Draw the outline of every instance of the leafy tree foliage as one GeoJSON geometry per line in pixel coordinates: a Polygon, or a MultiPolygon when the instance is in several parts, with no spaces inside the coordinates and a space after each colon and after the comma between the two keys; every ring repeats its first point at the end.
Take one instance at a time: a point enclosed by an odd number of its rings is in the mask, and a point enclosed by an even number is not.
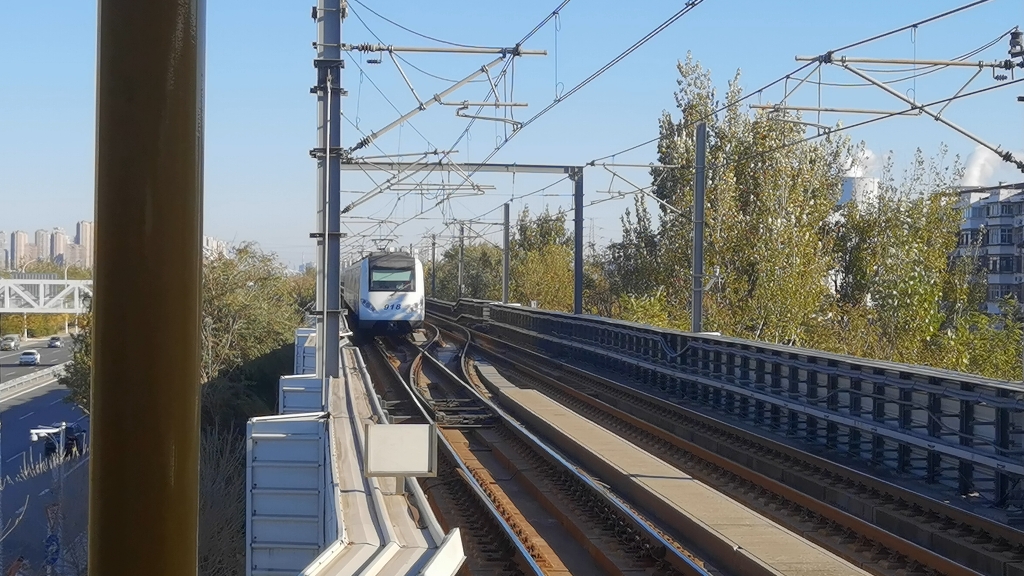
{"type": "Polygon", "coordinates": [[[292,339],[294,330],[300,320],[294,293],[284,267],[273,253],[262,252],[255,243],[245,243],[233,249],[229,256],[218,255],[208,259],[203,265],[202,342],[201,378],[203,382],[207,382],[273,350],[292,339]]]}
{"type": "Polygon", "coordinates": [[[317,287],[316,286],[316,277],[317,269],[310,267],[305,269],[302,273],[289,277],[290,287],[296,309],[305,313],[311,312],[315,308],[317,287]]]}
{"type": "MultiPolygon", "coordinates": [[[[958,158],[948,159],[944,147],[930,160],[919,150],[907,172],[897,179],[891,161],[885,164],[876,197],[838,205],[843,175],[860,152],[843,138],[826,137],[804,143],[803,127],[766,113],[747,114],[737,105],[716,116],[710,113],[720,106],[709,73],[689,56],[678,65],[677,111],[659,117],[658,168],[651,169],[652,195],[660,201],[652,212],[641,195],[622,217],[622,240],[610,245],[601,264],[613,305],[611,315],[638,322],[689,329],[692,266],[692,210],[696,121],[705,120],[709,127],[705,227],[705,328],[734,336],[972,372],[1004,379],[1021,379],[1021,334],[1024,318],[1016,301],[1004,302],[1002,315],[991,316],[980,312],[985,298],[984,271],[978,265],[977,246],[957,247],[963,215],[955,187],[963,172],[958,158]]],[[[742,95],[736,75],[725,94],[725,103],[735,103],[742,95]]]]}
{"type": "Polygon", "coordinates": [[[617,294],[642,297],[652,294],[659,290],[664,280],[664,269],[660,261],[660,243],[657,230],[653,226],[644,197],[640,194],[635,198],[636,221],[628,208],[622,217],[622,240],[609,246],[609,288],[617,294]]]}
{"type": "Polygon", "coordinates": [[[65,402],[78,405],[88,414],[90,405],[92,359],[91,348],[91,328],[92,312],[91,305],[89,311],[79,317],[78,325],[79,329],[72,337],[71,347],[73,356],[58,378],[58,383],[68,388],[69,393],[65,398],[65,402]]]}
{"type": "MultiPolygon", "coordinates": [[[[502,275],[502,250],[491,244],[467,239],[463,248],[463,286],[462,297],[472,299],[500,300],[502,293],[501,279],[502,275]]],[[[429,295],[432,274],[436,273],[437,298],[451,302],[458,298],[459,247],[457,243],[446,248],[438,260],[436,270],[432,270],[429,263],[425,266],[424,275],[426,286],[425,293],[429,295]]]]}
{"type": "Polygon", "coordinates": [[[512,260],[523,258],[529,253],[539,251],[547,246],[556,245],[572,249],[573,243],[573,238],[566,228],[566,215],[563,211],[553,214],[547,209],[533,218],[530,214],[529,208],[527,205],[517,218],[516,225],[511,240],[512,260]]]}
{"type": "MultiPolygon", "coordinates": [[[[267,412],[275,398],[269,389],[275,386],[277,376],[287,371],[290,356],[282,347],[289,342],[301,316],[299,293],[300,289],[273,253],[263,252],[256,244],[248,243],[235,248],[230,255],[208,258],[203,265],[203,304],[201,381],[209,384],[203,389],[204,423],[236,426],[250,416],[267,412]]],[[[72,338],[73,357],[59,381],[71,391],[67,399],[88,411],[91,385],[91,313],[79,318],[80,332],[72,338]]]]}
{"type": "Polygon", "coordinates": [[[512,264],[512,279],[510,289],[513,301],[528,304],[535,300],[540,308],[569,312],[573,310],[573,294],[574,278],[572,249],[560,244],[548,244],[531,251],[522,253],[512,264]]]}
{"type": "Polygon", "coordinates": [[[571,311],[573,306],[573,288],[574,284],[573,267],[573,238],[566,228],[566,215],[563,211],[552,214],[548,209],[532,217],[527,205],[519,215],[511,242],[510,300],[526,304],[536,301],[539,307],[552,310],[571,311]]]}
{"type": "MultiPolygon", "coordinates": [[[[841,164],[846,142],[829,138],[776,150],[802,138],[802,127],[777,121],[764,114],[747,116],[735,105],[722,115],[711,115],[719,105],[709,73],[689,56],[677,66],[680,75],[676,97],[679,119],[666,112],[659,120],[658,164],[670,167],[652,169],[653,195],[660,201],[658,227],[653,225],[643,198],[637,198],[635,219],[629,212],[623,218],[623,240],[611,247],[615,267],[611,283],[626,299],[619,302],[632,311],[639,302],[664,302],[668,325],[688,327],[692,283],[693,179],[695,175],[695,123],[704,119],[709,128],[705,224],[705,272],[720,271],[720,277],[705,297],[706,329],[781,343],[806,344],[805,333],[828,289],[822,280],[831,268],[831,240],[822,225],[837,203],[841,180],[841,164]]],[[[736,75],[725,96],[726,103],[735,103],[742,95],[736,75]]]]}

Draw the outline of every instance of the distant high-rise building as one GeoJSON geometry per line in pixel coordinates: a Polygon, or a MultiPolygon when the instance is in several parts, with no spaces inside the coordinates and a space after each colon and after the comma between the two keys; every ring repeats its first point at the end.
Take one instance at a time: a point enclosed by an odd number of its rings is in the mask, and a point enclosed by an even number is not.
{"type": "Polygon", "coordinates": [[[70,243],[66,247],[62,264],[72,266],[85,267],[85,263],[84,252],[80,244],[70,243]]]}
{"type": "Polygon", "coordinates": [[[26,232],[18,230],[11,234],[11,246],[10,250],[11,268],[16,269],[22,267],[34,258],[34,255],[29,254],[29,248],[28,235],[26,232]]]}
{"type": "Polygon", "coordinates": [[[227,256],[228,252],[228,246],[226,242],[220,240],[210,236],[202,236],[203,243],[202,248],[204,256],[208,257],[223,256],[227,256]]]}
{"type": "Polygon", "coordinates": [[[94,263],[94,224],[90,221],[79,221],[76,226],[76,243],[81,246],[83,265],[88,268],[92,267],[94,263]]]}
{"type": "Polygon", "coordinates": [[[8,241],[6,235],[3,231],[0,231],[0,270],[5,270],[10,267],[10,263],[8,245],[8,241]]]}
{"type": "Polygon", "coordinates": [[[984,310],[993,314],[999,313],[1001,299],[1013,295],[1019,302],[1024,291],[1024,266],[1022,260],[1024,241],[1024,192],[1010,186],[1003,188],[978,189],[966,186],[959,191],[964,220],[961,225],[961,235],[958,254],[979,258],[981,265],[987,270],[988,296],[984,310]]]}
{"type": "Polygon", "coordinates": [[[66,254],[68,243],[68,238],[63,229],[58,227],[54,229],[53,233],[51,235],[50,252],[50,256],[53,261],[59,264],[66,264],[66,254]]]}
{"type": "Polygon", "coordinates": [[[37,230],[35,233],[35,247],[36,253],[35,258],[39,260],[50,260],[51,252],[50,254],[51,244],[50,233],[46,230],[37,230]]]}

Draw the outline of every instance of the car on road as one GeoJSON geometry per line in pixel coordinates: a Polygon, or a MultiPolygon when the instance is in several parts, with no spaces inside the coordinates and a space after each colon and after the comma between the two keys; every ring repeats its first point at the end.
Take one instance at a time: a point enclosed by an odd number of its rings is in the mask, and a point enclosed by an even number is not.
{"type": "Polygon", "coordinates": [[[49,340],[48,344],[48,348],[62,348],[64,345],[63,340],[58,336],[52,336],[49,340]]]}
{"type": "Polygon", "coordinates": [[[19,365],[26,366],[24,365],[38,366],[40,362],[41,356],[38,351],[34,350],[26,350],[20,355],[19,360],[19,365]]]}
{"type": "Polygon", "coordinates": [[[0,342],[0,351],[12,351],[20,349],[21,341],[20,336],[13,334],[4,335],[0,342]]]}

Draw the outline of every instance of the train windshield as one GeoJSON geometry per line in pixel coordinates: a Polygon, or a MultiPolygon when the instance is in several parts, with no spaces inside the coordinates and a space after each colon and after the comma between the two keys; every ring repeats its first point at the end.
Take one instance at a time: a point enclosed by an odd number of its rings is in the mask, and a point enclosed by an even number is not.
{"type": "Polygon", "coordinates": [[[414,291],[414,269],[376,268],[370,269],[370,276],[369,291],[390,291],[409,292],[414,291]]]}

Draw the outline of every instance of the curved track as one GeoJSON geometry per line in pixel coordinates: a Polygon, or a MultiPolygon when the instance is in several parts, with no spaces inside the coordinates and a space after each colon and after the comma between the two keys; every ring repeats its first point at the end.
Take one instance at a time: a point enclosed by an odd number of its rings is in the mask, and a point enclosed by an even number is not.
{"type": "Polygon", "coordinates": [[[679,469],[710,484],[834,552],[878,574],[907,574],[994,575],[1012,574],[1021,569],[1024,549],[1019,531],[822,458],[802,452],[792,446],[628,387],[628,375],[597,373],[555,361],[539,351],[471,331],[448,320],[440,319],[447,327],[473,335],[476,352],[508,370],[521,380],[636,444],[656,453],[679,469]]]}

